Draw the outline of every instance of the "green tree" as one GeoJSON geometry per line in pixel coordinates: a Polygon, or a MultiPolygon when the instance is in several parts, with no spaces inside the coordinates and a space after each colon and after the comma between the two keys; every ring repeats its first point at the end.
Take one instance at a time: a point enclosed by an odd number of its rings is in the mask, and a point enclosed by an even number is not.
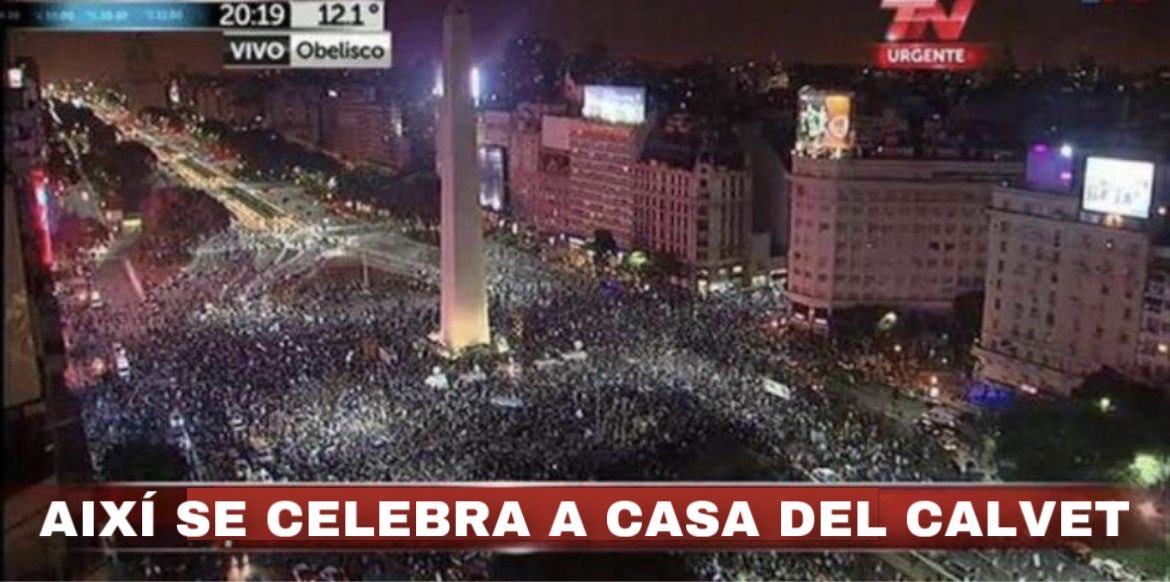
{"type": "Polygon", "coordinates": [[[1069,398],[1041,398],[1022,401],[999,417],[997,453],[1005,466],[1004,475],[1011,480],[1062,481],[1118,481],[1126,478],[1136,458],[1143,453],[1163,458],[1170,454],[1170,405],[1156,390],[1127,381],[1115,372],[1106,370],[1092,376],[1069,398]]]}

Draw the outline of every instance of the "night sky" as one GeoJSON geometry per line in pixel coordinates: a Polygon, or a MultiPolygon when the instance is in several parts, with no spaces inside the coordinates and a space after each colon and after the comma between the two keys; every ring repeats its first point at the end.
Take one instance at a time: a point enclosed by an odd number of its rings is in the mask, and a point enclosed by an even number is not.
{"type": "MultiPolygon", "coordinates": [[[[705,56],[741,57],[778,55],[785,62],[866,62],[872,43],[881,40],[892,14],[879,8],[880,0],[466,0],[473,14],[477,47],[483,61],[498,56],[506,40],[520,34],[534,34],[557,39],[571,49],[597,39],[606,42],[612,54],[674,63],[705,56]]],[[[991,43],[995,51],[1009,44],[1022,65],[1044,62],[1068,63],[1085,50],[1100,62],[1136,68],[1170,64],[1170,0],[1115,0],[1111,6],[1085,6],[1081,0],[980,0],[975,8],[963,39],[991,43]]],[[[39,57],[47,77],[119,75],[124,67],[124,34],[14,34],[15,52],[39,57]]],[[[442,0],[389,0],[391,25],[399,61],[433,57],[437,54],[442,0]]],[[[152,35],[162,71],[183,63],[193,70],[215,70],[221,57],[217,34],[152,35]]]]}

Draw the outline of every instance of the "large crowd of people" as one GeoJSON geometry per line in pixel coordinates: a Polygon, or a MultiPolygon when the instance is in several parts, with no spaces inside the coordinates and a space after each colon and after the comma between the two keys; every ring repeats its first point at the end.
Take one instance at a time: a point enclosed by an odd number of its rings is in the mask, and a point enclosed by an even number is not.
{"type": "MultiPolygon", "coordinates": [[[[712,300],[700,300],[685,292],[585,274],[544,261],[534,254],[491,240],[487,251],[494,345],[452,361],[432,340],[438,324],[438,290],[432,277],[365,271],[353,261],[311,252],[324,238],[291,250],[285,237],[229,230],[200,240],[181,271],[143,270],[145,300],[69,309],[70,358],[81,368],[122,350],[129,366],[74,376],[97,469],[112,449],[145,442],[174,444],[195,478],[217,481],[350,481],[805,480],[824,470],[845,481],[918,481],[956,478],[945,452],[903,428],[811,386],[827,356],[767,330],[781,307],[773,290],[740,291],[712,300]]],[[[277,578],[311,579],[523,577],[513,562],[486,554],[394,554],[382,556],[252,556],[250,568],[277,578]]],[[[673,554],[662,558],[687,578],[893,579],[899,574],[873,554],[673,554]]],[[[94,269],[95,286],[122,272],[94,269]]],[[[137,575],[161,578],[156,559],[137,575]]]]}

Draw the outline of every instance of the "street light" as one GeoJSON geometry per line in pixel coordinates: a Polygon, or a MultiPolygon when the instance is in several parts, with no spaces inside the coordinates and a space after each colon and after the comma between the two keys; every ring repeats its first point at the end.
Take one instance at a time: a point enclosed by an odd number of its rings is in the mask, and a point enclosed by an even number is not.
{"type": "Polygon", "coordinates": [[[1102,413],[1108,413],[1112,408],[1112,403],[1111,399],[1107,397],[1102,397],[1098,403],[1098,406],[1102,413]]]}

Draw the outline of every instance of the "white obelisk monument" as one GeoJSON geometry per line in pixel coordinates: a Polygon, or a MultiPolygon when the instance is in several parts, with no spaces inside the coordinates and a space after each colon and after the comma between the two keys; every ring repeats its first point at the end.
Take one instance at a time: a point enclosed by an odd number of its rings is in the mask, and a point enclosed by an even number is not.
{"type": "Polygon", "coordinates": [[[441,340],[445,347],[453,352],[490,342],[481,217],[478,199],[479,169],[476,147],[477,124],[471,84],[471,56],[470,17],[462,0],[452,0],[444,17],[443,46],[443,95],[439,112],[438,155],[441,185],[441,340]]]}

